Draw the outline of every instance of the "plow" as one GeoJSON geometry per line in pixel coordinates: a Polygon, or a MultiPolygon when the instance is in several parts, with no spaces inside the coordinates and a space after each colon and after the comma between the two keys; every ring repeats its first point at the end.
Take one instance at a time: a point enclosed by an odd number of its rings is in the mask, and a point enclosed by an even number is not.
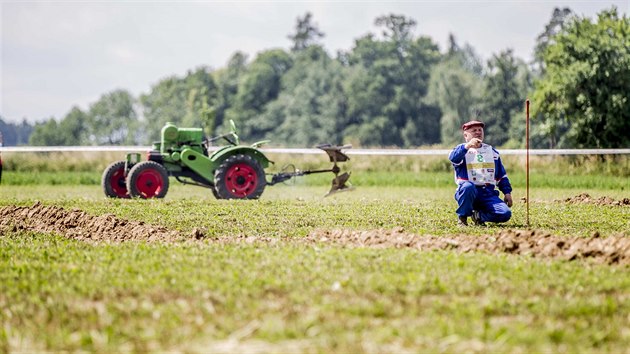
{"type": "Polygon", "coordinates": [[[230,121],[231,132],[211,138],[204,137],[202,128],[180,128],[169,122],[162,128],[160,141],[154,142],[145,161],[141,161],[141,153],[128,153],[126,159],[111,163],[103,172],[101,183],[105,196],[113,198],[140,198],[145,199],[166,197],[169,187],[169,177],[174,177],[179,183],[209,188],[217,199],[258,199],[266,187],[282,183],[294,178],[312,174],[333,173],[332,186],[325,196],[339,192],[354,189],[349,182],[350,172],[342,172],[338,164],[350,160],[343,150],[351,148],[350,145],[339,146],[326,144],[316,146],[327,154],[333,166],[329,169],[299,170],[290,165],[285,167],[282,172],[268,173],[264,170],[275,164],[258,148],[269,140],[262,141],[249,145],[242,145],[237,134],[234,122],[230,121]],[[218,140],[228,142],[211,153],[213,142],[218,140]]]}

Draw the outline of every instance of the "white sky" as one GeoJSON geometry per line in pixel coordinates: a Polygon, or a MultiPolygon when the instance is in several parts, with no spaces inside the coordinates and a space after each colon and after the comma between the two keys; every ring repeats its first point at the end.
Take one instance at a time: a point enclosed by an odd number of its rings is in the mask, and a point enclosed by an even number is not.
{"type": "Polygon", "coordinates": [[[183,76],[187,71],[202,65],[218,68],[225,66],[229,58],[238,50],[248,53],[251,60],[260,51],[273,48],[289,48],[291,43],[287,36],[293,33],[297,18],[309,12],[313,13],[313,21],[325,35],[323,45],[333,57],[338,50],[351,50],[355,40],[368,33],[380,33],[373,21],[379,16],[394,13],[413,18],[417,23],[415,34],[430,36],[444,51],[449,33],[453,33],[461,45],[468,43],[486,60],[503,49],[511,48],[519,58],[530,60],[536,39],[550,19],[554,7],[568,7],[577,14],[593,18],[597,12],[615,5],[622,14],[629,15],[630,0],[612,1],[552,1],[548,0],[520,1],[513,0],[495,1],[438,0],[432,1],[231,1],[69,1],[16,1],[0,0],[0,115],[5,121],[16,122],[26,118],[30,123],[52,117],[63,118],[74,105],[86,110],[103,94],[116,89],[127,89],[135,96],[149,92],[151,86],[163,78],[174,75],[183,76]]]}

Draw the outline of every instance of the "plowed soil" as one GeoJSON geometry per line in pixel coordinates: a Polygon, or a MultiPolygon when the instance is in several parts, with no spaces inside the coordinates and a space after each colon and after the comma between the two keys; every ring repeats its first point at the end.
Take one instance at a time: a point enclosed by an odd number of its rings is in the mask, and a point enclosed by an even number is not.
{"type": "Polygon", "coordinates": [[[358,231],[354,230],[317,230],[312,232],[305,238],[286,238],[280,239],[265,237],[224,237],[207,239],[201,230],[196,229],[187,234],[139,222],[120,219],[111,214],[92,216],[78,209],[68,211],[56,206],[45,206],[38,203],[30,207],[8,206],[0,208],[0,236],[7,232],[28,231],[58,234],[70,239],[92,242],[124,242],[128,241],[155,242],[197,241],[227,243],[265,243],[286,242],[311,244],[326,243],[349,247],[408,248],[424,251],[439,250],[450,250],[463,253],[472,252],[505,253],[541,258],[561,259],[569,261],[587,259],[598,263],[630,265],[630,238],[621,235],[602,237],[596,232],[590,237],[566,237],[554,236],[546,232],[535,230],[504,230],[494,235],[475,236],[471,235],[433,236],[408,233],[402,229],[358,231]]]}
{"type": "Polygon", "coordinates": [[[604,197],[595,198],[591,197],[588,193],[582,193],[576,196],[567,198],[563,200],[556,200],[558,201],[562,201],[569,204],[591,204],[607,206],[630,206],[630,198],[625,198],[620,200],[616,200],[612,198],[604,196],[604,197]]]}
{"type": "Polygon", "coordinates": [[[476,236],[472,235],[432,236],[405,233],[402,228],[392,230],[378,230],[364,231],[338,230],[313,232],[307,237],[314,241],[335,243],[348,246],[371,247],[384,248],[388,247],[417,249],[422,251],[441,250],[452,250],[463,253],[472,252],[505,253],[522,255],[540,258],[552,258],[570,261],[582,259],[589,259],[598,263],[630,265],[630,238],[619,236],[602,237],[597,233],[588,238],[582,237],[566,237],[554,236],[546,232],[534,230],[504,230],[494,235],[476,236]]]}
{"type": "Polygon", "coordinates": [[[181,235],[175,231],[170,231],[165,228],[148,225],[142,222],[129,221],[117,218],[112,214],[106,214],[99,216],[92,216],[80,210],[67,211],[60,207],[54,206],[45,206],[38,203],[30,207],[6,206],[0,209],[0,231],[16,231],[20,230],[59,234],[67,238],[85,241],[108,241],[113,242],[136,241],[174,241],[180,239],[181,235]]]}

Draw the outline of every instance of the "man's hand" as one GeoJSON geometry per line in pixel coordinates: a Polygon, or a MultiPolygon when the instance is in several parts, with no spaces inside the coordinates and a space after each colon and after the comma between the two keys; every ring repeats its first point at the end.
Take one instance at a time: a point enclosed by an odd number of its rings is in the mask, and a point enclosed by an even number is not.
{"type": "Polygon", "coordinates": [[[465,148],[467,149],[474,148],[480,148],[482,145],[482,140],[481,140],[477,138],[473,138],[465,144],[465,148]]]}
{"type": "Polygon", "coordinates": [[[512,207],[513,203],[513,200],[511,194],[505,194],[504,197],[504,202],[509,206],[507,207],[512,207]]]}

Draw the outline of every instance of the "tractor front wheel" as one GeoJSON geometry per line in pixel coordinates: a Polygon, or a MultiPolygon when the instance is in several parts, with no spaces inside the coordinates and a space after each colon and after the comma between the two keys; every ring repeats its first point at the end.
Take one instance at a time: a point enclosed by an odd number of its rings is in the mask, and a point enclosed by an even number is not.
{"type": "Polygon", "coordinates": [[[129,198],[129,196],[125,180],[125,161],[118,161],[109,165],[104,171],[102,176],[101,185],[103,189],[106,196],[112,198],[129,198]]]}
{"type": "Polygon", "coordinates": [[[163,198],[166,194],[169,187],[168,172],[162,165],[153,161],[145,161],[135,165],[134,167],[130,169],[126,182],[127,188],[131,197],[137,197],[145,199],[154,198],[163,198]]]}
{"type": "Polygon", "coordinates": [[[219,167],[215,172],[215,186],[217,199],[258,199],[263,192],[266,185],[265,175],[264,170],[258,161],[251,156],[242,154],[238,154],[227,158],[219,167]]]}

